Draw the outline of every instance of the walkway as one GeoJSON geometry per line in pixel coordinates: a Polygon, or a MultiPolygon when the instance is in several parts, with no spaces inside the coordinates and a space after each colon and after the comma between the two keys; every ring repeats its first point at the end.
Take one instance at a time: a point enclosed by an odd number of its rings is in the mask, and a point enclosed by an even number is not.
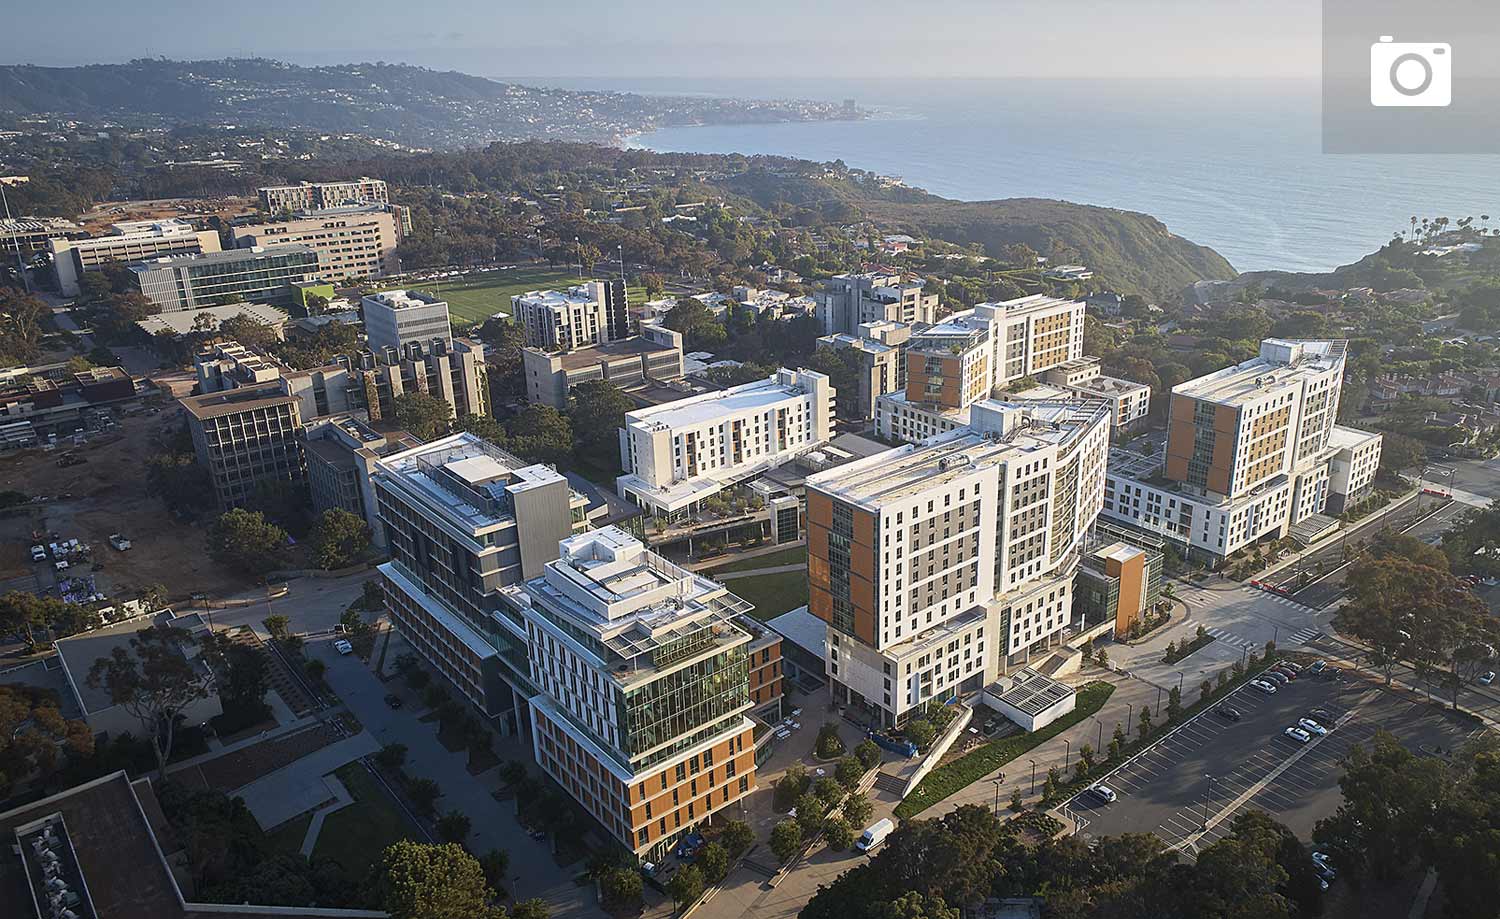
{"type": "Polygon", "coordinates": [[[243,798],[246,805],[263,829],[268,830],[328,802],[332,791],[324,778],[342,766],[378,751],[380,745],[368,731],[319,749],[267,775],[261,777],[235,790],[233,794],[243,798]]]}
{"type": "Polygon", "coordinates": [[[791,564],[771,567],[721,572],[713,576],[715,580],[723,581],[765,575],[771,575],[803,571],[807,570],[807,564],[791,564]]]}
{"type": "Polygon", "coordinates": [[[332,796],[332,800],[315,811],[310,822],[300,849],[301,854],[307,858],[311,858],[318,838],[327,816],[353,803],[353,798],[341,781],[334,774],[322,777],[327,789],[332,796]]]}

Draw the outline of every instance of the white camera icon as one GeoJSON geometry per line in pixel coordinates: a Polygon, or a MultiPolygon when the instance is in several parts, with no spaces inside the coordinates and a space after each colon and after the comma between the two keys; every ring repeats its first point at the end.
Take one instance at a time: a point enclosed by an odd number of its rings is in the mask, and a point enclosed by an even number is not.
{"type": "Polygon", "coordinates": [[[1375,107],[1445,107],[1451,104],[1452,74],[1452,52],[1449,43],[1423,42],[1395,42],[1392,36],[1380,36],[1379,41],[1370,47],[1370,102],[1375,107]]]}

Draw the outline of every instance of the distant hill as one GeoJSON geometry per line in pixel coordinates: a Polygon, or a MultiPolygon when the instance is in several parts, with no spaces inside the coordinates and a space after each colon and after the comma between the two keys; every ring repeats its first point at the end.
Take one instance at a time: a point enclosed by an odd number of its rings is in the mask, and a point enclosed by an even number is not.
{"type": "Polygon", "coordinates": [[[634,94],[547,89],[503,83],[465,74],[383,63],[304,68],[267,59],[231,59],[211,61],[138,60],[123,64],[55,68],[20,65],[0,66],[0,114],[64,116],[87,121],[112,120],[128,125],[227,124],[362,133],[411,145],[450,149],[502,140],[546,138],[608,142],[624,135],[670,125],[793,121],[859,116],[831,103],[642,96],[634,94]]]}
{"type": "Polygon", "coordinates": [[[915,188],[846,179],[833,174],[814,176],[752,171],[725,181],[724,185],[766,206],[782,203],[827,210],[830,205],[844,206],[889,228],[963,244],[978,243],[990,254],[999,256],[1006,245],[1025,244],[1045,257],[1057,250],[1070,250],[1077,260],[1125,291],[1171,297],[1196,280],[1228,280],[1237,276],[1231,264],[1214,250],[1171,233],[1158,219],[1141,213],[1047,199],[1023,198],[968,202],[943,198],[915,188]]]}

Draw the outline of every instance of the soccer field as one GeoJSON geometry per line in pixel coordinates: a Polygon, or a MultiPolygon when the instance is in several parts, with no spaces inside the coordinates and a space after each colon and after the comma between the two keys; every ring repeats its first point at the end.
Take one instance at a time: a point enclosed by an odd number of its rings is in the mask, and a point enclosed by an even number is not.
{"type": "MultiPolygon", "coordinates": [[[[429,292],[448,302],[454,322],[481,322],[498,312],[510,316],[510,298],[514,295],[540,289],[562,288],[579,283],[576,269],[540,267],[485,272],[413,285],[414,289],[429,292]]],[[[628,289],[629,303],[636,304],[645,301],[645,290],[634,286],[628,289]]]]}

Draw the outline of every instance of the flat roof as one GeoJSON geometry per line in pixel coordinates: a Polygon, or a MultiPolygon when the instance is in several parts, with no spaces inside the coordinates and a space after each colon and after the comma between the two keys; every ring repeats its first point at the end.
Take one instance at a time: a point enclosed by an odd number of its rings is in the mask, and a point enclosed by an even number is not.
{"type": "Polygon", "coordinates": [[[611,360],[655,352],[671,352],[675,349],[639,336],[630,338],[556,353],[549,355],[558,359],[564,370],[586,369],[611,360]]]}
{"type": "Polygon", "coordinates": [[[149,335],[164,332],[176,335],[182,335],[193,331],[197,318],[203,314],[208,314],[214,321],[215,329],[224,321],[243,314],[265,325],[280,327],[290,320],[289,313],[268,304],[243,302],[234,304],[160,313],[136,322],[137,326],[149,335]]]}
{"type": "MultiPolygon", "coordinates": [[[[471,433],[462,432],[380,459],[378,471],[400,486],[410,500],[417,500],[431,512],[447,519],[451,525],[477,531],[499,525],[514,518],[510,513],[495,513],[499,506],[481,507],[473,503],[472,498],[442,484],[435,476],[442,470],[481,492],[496,497],[490,483],[498,484],[502,490],[515,474],[534,467],[471,433]]],[[[565,482],[561,475],[542,465],[537,470],[538,474],[544,471],[565,482]]]]}
{"type": "Polygon", "coordinates": [[[156,625],[170,626],[191,632],[207,627],[199,613],[174,614],[171,610],[164,610],[150,616],[60,639],[53,645],[67,671],[85,716],[112,708],[115,704],[108,689],[102,686],[97,688],[87,686],[87,672],[96,660],[110,656],[116,648],[130,649],[130,639],[143,630],[156,625]]]}
{"type": "Polygon", "coordinates": [[[1343,361],[1347,346],[1347,340],[1290,340],[1268,339],[1262,342],[1260,355],[1235,365],[1173,386],[1172,392],[1196,399],[1227,405],[1238,405],[1293,384],[1300,375],[1324,373],[1333,369],[1343,361]]]}
{"type": "Polygon", "coordinates": [[[212,264],[247,261],[252,261],[262,258],[294,254],[306,254],[315,256],[316,252],[312,248],[299,244],[286,244],[282,245],[260,246],[204,253],[183,253],[153,256],[130,265],[131,271],[141,267],[146,270],[183,264],[212,264]]]}
{"type": "Polygon", "coordinates": [[[1005,703],[1028,715],[1035,716],[1076,694],[1072,688],[1030,668],[1025,668],[1013,677],[1007,677],[990,684],[989,690],[1005,703]]]}
{"type": "Polygon", "coordinates": [[[812,614],[807,606],[803,606],[765,621],[765,625],[779,634],[796,646],[821,659],[824,655],[828,624],[812,614]]]}
{"type": "Polygon", "coordinates": [[[296,402],[296,397],[284,393],[278,380],[265,384],[218,392],[183,397],[180,401],[184,408],[197,418],[204,419],[296,402]]]}
{"type": "Polygon", "coordinates": [[[724,416],[761,410],[807,395],[800,386],[784,384],[774,375],[766,379],[736,386],[726,390],[707,393],[649,408],[636,410],[625,414],[626,427],[642,425],[676,428],[707,422],[724,416]]]}
{"type": "Polygon", "coordinates": [[[1104,403],[1078,400],[1069,401],[1001,402],[988,400],[977,404],[1021,413],[1022,423],[1003,436],[982,433],[971,428],[963,428],[930,438],[921,444],[907,445],[808,478],[808,484],[836,498],[875,507],[920,493],[988,466],[1011,461],[1033,450],[1063,444],[1083,434],[1094,423],[1107,420],[1109,412],[1104,403]]]}
{"type": "Polygon", "coordinates": [[[1371,441],[1381,439],[1382,435],[1378,432],[1366,431],[1335,424],[1330,431],[1328,446],[1332,448],[1342,449],[1347,448],[1353,449],[1365,445],[1371,441]]]}

